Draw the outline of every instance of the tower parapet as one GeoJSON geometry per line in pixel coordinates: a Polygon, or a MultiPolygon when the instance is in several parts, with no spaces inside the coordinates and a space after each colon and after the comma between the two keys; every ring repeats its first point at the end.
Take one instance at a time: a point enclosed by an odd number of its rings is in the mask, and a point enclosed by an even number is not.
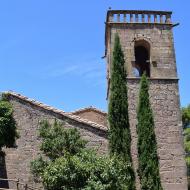
{"type": "Polygon", "coordinates": [[[158,11],[136,10],[109,10],[107,14],[107,18],[106,22],[109,23],[129,23],[133,24],[135,23],[152,24],[166,24],[171,25],[171,18],[172,12],[166,11],[158,11]]]}
{"type": "MultiPolygon", "coordinates": [[[[115,33],[119,34],[125,57],[126,63],[125,67],[126,67],[128,77],[132,78],[141,76],[144,71],[150,78],[163,79],[177,79],[177,74],[175,54],[172,29],[174,25],[171,20],[172,12],[166,11],[148,11],[126,10],[109,10],[107,13],[106,23],[105,42],[106,49],[105,54],[108,61],[108,65],[111,65],[113,45],[114,41],[114,37],[115,33]]],[[[108,67],[108,80],[110,76],[110,67],[108,67]]]]}

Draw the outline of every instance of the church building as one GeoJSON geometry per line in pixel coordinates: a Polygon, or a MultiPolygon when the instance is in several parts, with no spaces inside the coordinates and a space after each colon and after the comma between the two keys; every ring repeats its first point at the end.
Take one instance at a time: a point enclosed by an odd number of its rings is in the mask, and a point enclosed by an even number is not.
{"type": "MultiPolygon", "coordinates": [[[[112,59],[112,55],[115,33],[119,35],[122,48],[125,58],[125,66],[127,73],[126,83],[128,87],[129,114],[130,126],[132,140],[131,145],[132,160],[136,176],[136,184],[137,190],[140,190],[140,182],[137,174],[138,164],[137,141],[137,132],[136,128],[137,122],[137,108],[140,78],[145,71],[150,81],[150,99],[155,121],[155,130],[157,142],[161,182],[164,190],[187,190],[187,172],[185,160],[185,154],[183,146],[182,126],[179,95],[178,82],[173,34],[172,30],[177,25],[172,23],[171,18],[172,12],[160,11],[113,10],[107,11],[105,34],[105,56],[107,60],[107,80],[108,84],[107,95],[109,102],[110,84],[110,75],[112,59]]],[[[20,136],[17,140],[14,148],[8,148],[4,149],[5,155],[0,161],[0,178],[18,179],[23,183],[34,187],[38,187],[30,171],[30,164],[40,153],[40,140],[38,134],[39,125],[42,120],[46,119],[52,122],[56,119],[64,123],[65,128],[76,128],[80,131],[81,137],[88,141],[88,146],[96,149],[99,154],[107,154],[108,150],[108,141],[107,134],[109,126],[107,120],[107,113],[92,107],[85,108],[70,112],[65,112],[24,96],[18,93],[12,92],[6,92],[8,99],[13,106],[14,112],[14,118],[17,124],[17,128],[20,136]]],[[[15,188],[15,182],[9,182],[9,188],[15,188]]]]}

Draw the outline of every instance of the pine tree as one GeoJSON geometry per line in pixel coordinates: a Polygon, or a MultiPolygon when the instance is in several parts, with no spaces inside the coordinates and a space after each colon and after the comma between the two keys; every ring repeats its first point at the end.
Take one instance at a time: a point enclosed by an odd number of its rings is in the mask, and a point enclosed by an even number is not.
{"type": "Polygon", "coordinates": [[[162,188],[159,173],[159,163],[157,153],[157,147],[156,138],[154,130],[154,122],[153,113],[150,105],[149,96],[149,86],[147,78],[145,74],[144,74],[141,79],[139,98],[138,112],[137,115],[138,123],[137,127],[138,137],[138,145],[139,167],[139,173],[141,184],[141,189],[144,190],[162,190],[162,188]]]}
{"type": "Polygon", "coordinates": [[[120,40],[118,34],[116,34],[115,39],[113,54],[113,59],[111,67],[110,95],[109,100],[109,104],[108,117],[110,129],[109,132],[109,142],[110,154],[112,155],[116,155],[120,156],[126,160],[127,161],[131,162],[131,150],[130,152],[131,143],[130,130],[129,126],[128,107],[127,89],[126,80],[126,72],[124,68],[125,61],[124,59],[124,55],[120,44],[120,40]]]}

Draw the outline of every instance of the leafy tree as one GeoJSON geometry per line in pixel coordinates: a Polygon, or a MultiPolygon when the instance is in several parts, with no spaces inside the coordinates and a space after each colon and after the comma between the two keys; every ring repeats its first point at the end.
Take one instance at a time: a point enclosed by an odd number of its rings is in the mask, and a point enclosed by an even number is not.
{"type": "Polygon", "coordinates": [[[190,105],[186,106],[188,107],[183,107],[182,110],[182,117],[183,127],[186,128],[189,126],[190,128],[190,105]]]}
{"type": "Polygon", "coordinates": [[[13,117],[13,109],[11,103],[5,100],[5,98],[2,98],[4,99],[0,100],[0,151],[4,146],[7,147],[13,147],[17,138],[18,138],[18,134],[16,130],[16,125],[15,121],[13,117]]]}
{"type": "Polygon", "coordinates": [[[115,154],[120,156],[127,161],[131,162],[131,150],[130,152],[131,144],[131,140],[129,124],[128,107],[127,89],[126,80],[126,72],[124,68],[125,61],[120,42],[119,36],[116,33],[115,40],[113,54],[113,59],[111,67],[111,72],[110,91],[109,104],[108,117],[110,129],[109,132],[109,140],[110,154],[113,155],[115,154]]]}
{"type": "Polygon", "coordinates": [[[162,189],[159,172],[159,163],[157,153],[157,146],[155,134],[154,129],[154,120],[152,110],[150,105],[149,96],[149,86],[147,78],[145,74],[141,77],[140,89],[139,98],[138,111],[137,116],[138,122],[137,126],[138,138],[138,144],[139,166],[139,173],[141,184],[141,189],[144,190],[162,190],[162,189]]]}
{"type": "MultiPolygon", "coordinates": [[[[185,157],[187,166],[187,174],[189,178],[190,174],[190,128],[186,128],[185,130],[184,128],[184,144],[186,155],[185,157]]],[[[190,182],[188,177],[188,184],[190,190],[190,182]]]]}
{"type": "Polygon", "coordinates": [[[187,163],[189,167],[190,165],[190,128],[186,128],[184,131],[184,145],[186,153],[187,163]]]}
{"type": "Polygon", "coordinates": [[[34,176],[35,181],[40,182],[41,180],[41,178],[44,172],[44,169],[48,166],[49,162],[46,160],[40,155],[40,157],[35,160],[31,162],[31,171],[34,176]]]}
{"type": "Polygon", "coordinates": [[[39,131],[40,132],[40,136],[42,139],[41,149],[45,154],[47,156],[51,159],[55,159],[65,155],[67,153],[73,155],[77,153],[82,149],[85,147],[86,142],[80,138],[80,133],[75,128],[67,130],[64,129],[66,128],[63,128],[61,123],[58,123],[56,120],[53,124],[53,126],[48,122],[47,121],[44,121],[41,123],[41,127],[39,131]]]}
{"type": "Polygon", "coordinates": [[[123,163],[117,159],[117,161],[110,159],[102,157],[98,157],[94,152],[80,152],[80,155],[76,155],[72,156],[68,159],[67,157],[61,157],[57,159],[53,162],[45,169],[43,178],[45,187],[48,189],[79,189],[88,190],[86,189],[93,190],[91,189],[98,190],[113,190],[117,189],[124,190],[124,189],[128,190],[129,185],[128,183],[132,179],[123,177],[129,172],[129,165],[123,165],[123,163]]]}
{"type": "Polygon", "coordinates": [[[188,182],[189,190],[190,188],[190,177],[189,179],[190,175],[190,103],[187,107],[183,107],[182,110],[182,120],[184,131],[184,144],[186,155],[185,157],[187,166],[188,182]]]}
{"type": "Polygon", "coordinates": [[[35,160],[31,164],[31,170],[35,177],[41,180],[44,185],[45,189],[50,190],[116,190],[131,190],[131,184],[133,180],[129,174],[131,171],[131,166],[121,159],[113,156],[111,159],[106,156],[99,156],[92,150],[84,147],[86,142],[80,138],[79,133],[76,129],[65,129],[60,123],[56,122],[51,126],[47,121],[43,121],[41,125],[39,134],[42,139],[42,144],[41,148],[46,156],[41,156],[35,160]],[[53,149],[51,152],[51,148],[53,149]]]}

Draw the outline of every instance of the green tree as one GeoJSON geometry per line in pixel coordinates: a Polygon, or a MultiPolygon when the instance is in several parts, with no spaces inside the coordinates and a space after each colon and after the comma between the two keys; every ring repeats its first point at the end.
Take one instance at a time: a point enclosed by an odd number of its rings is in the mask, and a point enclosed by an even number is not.
{"type": "Polygon", "coordinates": [[[189,179],[190,175],[190,128],[186,128],[185,130],[184,128],[184,146],[186,154],[185,158],[186,160],[187,168],[188,182],[188,187],[190,190],[190,177],[189,179]]]}
{"type": "Polygon", "coordinates": [[[44,185],[45,189],[50,190],[116,190],[132,190],[131,188],[133,181],[130,174],[131,170],[131,166],[121,159],[119,159],[116,157],[109,158],[108,156],[99,156],[92,150],[84,147],[86,142],[80,138],[79,133],[76,129],[65,129],[63,125],[57,122],[51,125],[46,121],[41,123],[39,131],[39,135],[42,139],[42,144],[41,149],[44,153],[45,157],[42,155],[31,163],[31,170],[35,178],[39,180],[40,179],[44,185]]]}
{"type": "Polygon", "coordinates": [[[60,157],[63,156],[68,153],[72,155],[73,155],[79,152],[85,147],[86,143],[86,141],[85,141],[80,138],[80,134],[78,130],[75,128],[67,130],[66,131],[64,127],[62,127],[62,124],[56,121],[55,121],[52,126],[49,122],[45,121],[42,121],[41,124],[40,131],[39,129],[40,135],[40,136],[42,139],[41,149],[45,154],[47,156],[51,159],[55,159],[60,157]]]}
{"type": "Polygon", "coordinates": [[[129,189],[135,189],[135,178],[133,169],[132,165],[131,152],[131,141],[129,121],[128,110],[128,97],[127,93],[126,72],[124,67],[125,61],[124,56],[120,42],[120,40],[118,34],[116,34],[115,37],[113,55],[113,60],[111,66],[110,92],[109,103],[108,115],[109,127],[110,127],[109,132],[109,146],[110,156],[115,156],[120,158],[125,161],[125,164],[130,165],[130,169],[128,175],[129,175],[131,179],[129,189]]]}
{"type": "Polygon", "coordinates": [[[187,107],[183,107],[181,111],[182,111],[182,120],[184,132],[184,144],[186,155],[185,157],[187,166],[188,182],[188,187],[190,190],[190,177],[189,179],[190,175],[190,103],[187,107]]]}
{"type": "Polygon", "coordinates": [[[131,150],[130,152],[131,144],[131,140],[129,123],[128,108],[127,86],[126,83],[126,72],[124,68],[125,61],[120,42],[119,36],[116,34],[115,38],[113,54],[113,59],[111,67],[110,93],[109,102],[108,117],[110,129],[109,132],[109,142],[110,154],[113,155],[115,154],[120,156],[124,158],[126,161],[131,162],[131,150]]]}
{"type": "Polygon", "coordinates": [[[188,107],[183,107],[182,110],[182,117],[183,127],[186,128],[189,126],[190,128],[190,105],[186,106],[188,107]]]}
{"type": "Polygon", "coordinates": [[[137,116],[138,122],[137,126],[138,138],[138,148],[139,164],[139,168],[138,170],[140,178],[141,184],[141,189],[144,190],[162,190],[162,189],[159,172],[159,163],[157,153],[157,146],[154,128],[154,120],[152,111],[149,98],[149,86],[147,78],[145,74],[141,77],[141,78],[138,109],[137,116]]]}
{"type": "Polygon", "coordinates": [[[13,109],[11,103],[9,102],[4,98],[1,100],[0,101],[0,152],[3,147],[13,147],[17,138],[18,138],[18,134],[16,130],[16,125],[15,121],[13,117],[13,109]]]}
{"type": "Polygon", "coordinates": [[[68,159],[68,157],[61,157],[52,162],[46,167],[44,171],[43,180],[45,187],[49,190],[69,189],[76,190],[80,189],[83,190],[130,190],[129,186],[130,180],[129,176],[125,175],[129,172],[130,166],[122,164],[124,163],[117,159],[111,159],[104,157],[100,157],[95,154],[97,153],[85,151],[79,154],[72,156],[68,159]]]}
{"type": "MultiPolygon", "coordinates": [[[[190,166],[190,128],[186,128],[184,131],[184,145],[186,154],[186,158],[188,169],[190,166]]],[[[187,173],[190,174],[190,171],[187,173]]]]}

